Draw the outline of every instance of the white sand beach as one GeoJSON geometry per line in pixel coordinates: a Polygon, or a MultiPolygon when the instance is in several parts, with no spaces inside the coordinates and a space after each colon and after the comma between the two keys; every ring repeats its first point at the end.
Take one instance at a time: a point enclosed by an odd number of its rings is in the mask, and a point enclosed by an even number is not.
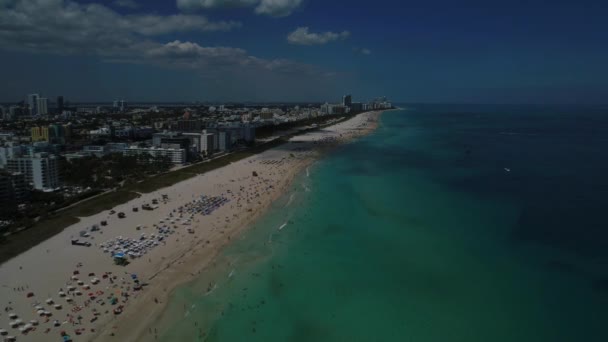
{"type": "Polygon", "coordinates": [[[217,253],[269,207],[290,185],[294,177],[308,166],[326,149],[368,133],[376,128],[379,112],[367,112],[329,127],[292,138],[289,143],[151,193],[114,208],[115,212],[105,211],[83,219],[78,223],[0,266],[0,333],[7,333],[0,338],[15,336],[17,341],[47,342],[52,341],[63,341],[62,333],[69,335],[73,341],[152,341],[154,332],[149,323],[163,310],[171,290],[203,271],[217,253]],[[123,253],[129,262],[126,266],[115,265],[112,253],[123,253]],[[91,247],[71,245],[72,238],[91,243],[91,247]],[[80,237],[80,231],[89,229],[96,224],[100,229],[80,237]],[[158,205],[154,210],[142,210],[143,204],[158,205]],[[126,215],[123,219],[116,215],[121,212],[126,215]]]}

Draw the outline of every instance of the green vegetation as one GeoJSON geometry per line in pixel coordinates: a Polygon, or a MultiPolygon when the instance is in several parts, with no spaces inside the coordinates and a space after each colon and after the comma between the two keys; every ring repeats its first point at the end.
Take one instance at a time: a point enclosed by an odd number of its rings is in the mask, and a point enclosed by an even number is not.
{"type": "Polygon", "coordinates": [[[80,221],[78,217],[84,217],[93,215],[101,211],[110,209],[117,205],[125,203],[140,196],[135,193],[121,190],[107,193],[88,200],[66,209],[53,213],[49,213],[41,216],[37,222],[32,218],[26,218],[20,221],[22,224],[21,228],[7,236],[3,236],[0,240],[0,262],[3,262],[37,245],[47,239],[59,233],[67,227],[80,221]]]}
{"type": "Polygon", "coordinates": [[[8,236],[3,236],[0,242],[0,262],[3,262],[37,245],[41,242],[55,235],[60,232],[66,227],[79,222],[79,219],[71,216],[63,215],[48,217],[41,221],[32,225],[28,229],[24,229],[8,236]]]}
{"type": "Polygon", "coordinates": [[[90,156],[69,161],[63,158],[60,162],[62,178],[66,185],[80,186],[84,188],[88,187],[96,189],[103,189],[114,188],[125,183],[132,183],[146,177],[168,171],[172,165],[168,156],[159,156],[153,157],[147,154],[132,156],[124,156],[121,154],[114,153],[99,158],[94,156],[90,156]],[[82,171],[87,169],[87,173],[82,171]]]}
{"type": "MultiPolygon", "coordinates": [[[[145,160],[117,155],[101,158],[91,157],[76,159],[73,164],[63,160],[62,165],[63,175],[68,183],[74,185],[94,187],[124,184],[120,189],[88,199],[69,208],[59,209],[59,206],[65,207],[69,204],[59,202],[62,195],[41,193],[34,195],[39,197],[36,201],[45,209],[26,215],[20,223],[22,228],[7,236],[0,235],[0,262],[3,262],[31,248],[60,232],[65,228],[79,221],[78,217],[90,216],[137,198],[140,193],[149,193],[232,163],[278,146],[286,142],[293,134],[267,142],[243,151],[238,151],[216,159],[199,163],[170,172],[165,172],[169,166],[167,160],[158,160],[148,165],[149,160],[145,160]],[[51,206],[46,206],[50,203],[55,203],[51,206]],[[143,181],[136,182],[143,177],[143,181]],[[91,170],[83,173],[82,170],[91,170]]],[[[330,116],[320,120],[316,117],[307,124],[317,123],[319,127],[306,130],[313,131],[319,128],[330,119],[342,119],[349,116],[330,116]]],[[[87,193],[79,196],[70,198],[69,203],[75,203],[96,193],[87,193]]]]}
{"type": "Polygon", "coordinates": [[[116,206],[127,202],[141,196],[136,193],[122,190],[115,191],[109,192],[89,200],[85,201],[74,206],[61,211],[61,215],[64,215],[78,217],[84,217],[91,216],[102,211],[111,209],[116,206]]]}

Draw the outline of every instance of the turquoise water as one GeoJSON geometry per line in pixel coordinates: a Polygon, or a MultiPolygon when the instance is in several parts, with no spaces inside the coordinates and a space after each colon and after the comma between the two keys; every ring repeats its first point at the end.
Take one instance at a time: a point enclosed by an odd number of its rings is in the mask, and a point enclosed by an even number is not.
{"type": "MultiPolygon", "coordinates": [[[[175,292],[166,313],[161,319],[160,341],[589,341],[607,341],[608,296],[605,266],[605,235],[581,233],[591,223],[579,219],[575,230],[567,232],[558,226],[562,198],[547,189],[557,188],[546,178],[564,185],[577,168],[571,164],[572,173],[557,168],[553,179],[545,164],[563,155],[544,154],[545,160],[529,151],[549,143],[527,128],[538,127],[545,113],[512,116],[506,121],[484,108],[449,110],[437,106],[384,113],[378,131],[331,154],[311,167],[309,176],[302,174],[283,198],[241,238],[224,251],[207,274],[175,292]]],[[[577,205],[570,205],[566,223],[577,205]]],[[[591,189],[604,186],[596,181],[591,189]]],[[[577,180],[579,190],[584,180],[577,180]]]]}

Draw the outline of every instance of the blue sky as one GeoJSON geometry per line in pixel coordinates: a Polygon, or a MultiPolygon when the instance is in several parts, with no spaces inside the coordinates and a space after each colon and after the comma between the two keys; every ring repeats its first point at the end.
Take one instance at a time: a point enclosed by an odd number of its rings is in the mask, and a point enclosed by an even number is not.
{"type": "Polygon", "coordinates": [[[86,1],[66,0],[0,0],[0,74],[3,80],[0,86],[0,101],[20,101],[27,93],[36,92],[52,98],[60,94],[73,101],[110,101],[118,98],[134,101],[335,101],[344,93],[352,93],[358,101],[385,94],[397,102],[535,103],[608,103],[608,3],[600,1],[476,1],[429,0],[425,1],[267,0],[131,0],[86,1]]]}

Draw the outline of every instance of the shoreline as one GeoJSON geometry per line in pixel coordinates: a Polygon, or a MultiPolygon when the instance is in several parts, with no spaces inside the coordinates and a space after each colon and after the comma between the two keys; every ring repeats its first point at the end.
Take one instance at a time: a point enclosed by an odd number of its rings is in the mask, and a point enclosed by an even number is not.
{"type": "MultiPolygon", "coordinates": [[[[145,310],[148,314],[145,318],[139,315],[135,315],[127,318],[130,328],[127,334],[117,334],[108,338],[101,335],[92,341],[98,342],[113,341],[117,338],[121,341],[126,341],[141,342],[148,341],[153,328],[167,308],[171,297],[174,291],[181,286],[183,286],[194,280],[195,277],[200,276],[211,267],[216,258],[230,241],[226,241],[221,247],[214,251],[213,255],[209,255],[206,259],[202,256],[197,257],[192,255],[190,260],[185,261],[187,270],[192,270],[190,274],[185,270],[180,279],[173,279],[169,286],[167,286],[168,290],[163,292],[163,296],[160,304],[155,307],[149,301],[146,306],[146,309],[155,308],[151,311],[145,310]],[[138,328],[134,328],[133,324],[140,321],[143,323],[136,324],[138,328]],[[197,270],[192,269],[198,266],[197,270]]],[[[317,147],[317,155],[308,159],[303,163],[291,169],[289,175],[280,191],[273,196],[272,200],[266,203],[262,209],[248,219],[241,223],[240,227],[235,227],[235,235],[239,235],[245,232],[249,226],[265,214],[266,214],[272,202],[284,195],[288,190],[297,176],[309,168],[315,162],[323,157],[328,151],[340,145],[351,142],[360,137],[375,131],[378,125],[378,119],[383,111],[373,111],[370,116],[373,118],[373,124],[369,127],[367,127],[364,133],[360,133],[355,136],[348,137],[346,141],[342,141],[325,147],[317,147]]],[[[287,144],[295,140],[302,136],[297,136],[290,139],[287,144]]],[[[306,135],[315,133],[315,132],[303,134],[306,135]]],[[[326,128],[330,128],[336,125],[333,125],[326,128]]]]}
{"type": "Polygon", "coordinates": [[[317,131],[296,135],[283,144],[156,191],[144,194],[115,208],[117,212],[126,212],[126,218],[120,219],[106,211],[87,217],[37,246],[0,265],[0,293],[5,316],[13,312],[26,323],[32,319],[33,327],[23,335],[7,326],[8,322],[0,323],[0,328],[7,329],[21,341],[46,341],[60,339],[59,331],[67,331],[75,341],[135,341],[143,338],[150,325],[162,314],[173,290],[203,272],[230,241],[244,231],[256,220],[267,211],[271,204],[288,189],[297,175],[329,149],[373,131],[377,126],[377,118],[383,111],[363,113],[317,131]],[[189,205],[202,194],[223,199],[227,201],[207,216],[196,215],[192,219],[190,232],[186,232],[184,227],[178,227],[160,244],[126,266],[113,265],[111,256],[100,251],[104,239],[117,237],[135,239],[143,232],[152,235],[157,224],[175,213],[176,209],[189,205]],[[83,229],[103,221],[109,222],[100,232],[91,233],[91,248],[69,245],[69,239],[76,236],[83,229]],[[153,211],[130,211],[134,208],[167,194],[169,200],[153,211]],[[84,295],[78,296],[68,293],[73,299],[67,303],[61,294],[66,287],[83,287],[84,295]],[[135,290],[129,275],[134,275],[148,283],[144,290],[135,290]],[[106,298],[117,297],[122,312],[115,314],[110,311],[117,306],[106,305],[106,298]],[[49,315],[38,317],[34,306],[45,307],[49,315]],[[102,280],[89,285],[85,274],[93,274],[102,280]],[[75,272],[80,273],[77,286],[75,272]],[[49,298],[56,308],[49,307],[49,298]]]}

